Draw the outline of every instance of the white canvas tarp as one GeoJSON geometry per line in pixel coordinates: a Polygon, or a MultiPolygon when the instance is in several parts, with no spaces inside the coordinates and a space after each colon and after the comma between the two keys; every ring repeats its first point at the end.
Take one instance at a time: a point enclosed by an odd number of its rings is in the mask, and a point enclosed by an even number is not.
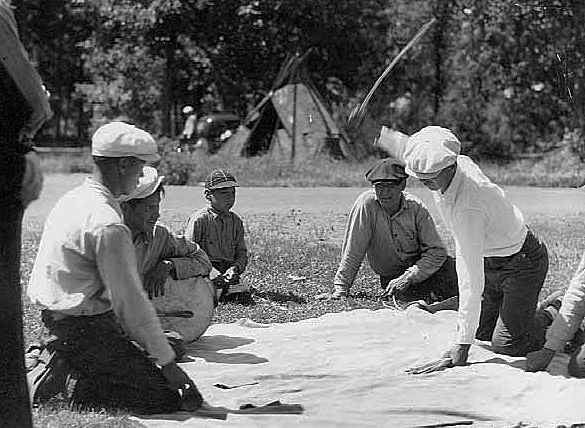
{"type": "Polygon", "coordinates": [[[481,342],[472,347],[468,365],[430,374],[416,376],[405,373],[405,368],[438,357],[454,339],[456,313],[448,310],[434,315],[412,308],[404,312],[388,309],[374,311],[359,309],[286,324],[262,325],[251,323],[212,325],[203,337],[189,347],[189,361],[181,365],[193,378],[210,405],[236,409],[243,404],[263,405],[276,400],[289,404],[300,404],[305,408],[302,415],[229,415],[225,421],[200,419],[188,413],[152,416],[140,420],[148,427],[168,428],[191,427],[331,427],[352,428],[458,426],[457,421],[478,428],[530,427],[551,428],[585,421],[582,399],[585,394],[585,380],[566,377],[568,355],[560,354],[553,359],[548,372],[530,373],[524,371],[524,358],[499,355],[491,351],[488,344],[481,342]],[[215,383],[237,388],[220,390],[215,383]]]}

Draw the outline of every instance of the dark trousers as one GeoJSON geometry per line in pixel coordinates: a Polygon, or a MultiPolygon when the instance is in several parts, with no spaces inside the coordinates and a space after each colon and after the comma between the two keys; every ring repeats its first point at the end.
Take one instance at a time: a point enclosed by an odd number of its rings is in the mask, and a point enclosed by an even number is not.
{"type": "MultiPolygon", "coordinates": [[[[401,301],[406,302],[418,300],[425,300],[428,304],[437,301],[441,301],[454,296],[458,296],[458,283],[454,257],[448,256],[442,266],[432,275],[424,281],[420,283],[411,285],[403,292],[396,293],[396,298],[401,301]]],[[[380,276],[380,282],[382,289],[385,289],[393,278],[380,276]]]]}
{"type": "Polygon", "coordinates": [[[0,426],[10,428],[14,427],[23,428],[32,427],[29,398],[24,364],[22,306],[21,297],[20,269],[22,218],[23,210],[19,201],[13,196],[0,195],[0,426]]]}
{"type": "Polygon", "coordinates": [[[550,325],[550,318],[544,312],[536,310],[539,295],[548,270],[549,260],[546,246],[529,230],[523,246],[519,252],[513,255],[505,257],[484,257],[485,284],[482,303],[479,327],[476,335],[477,339],[491,341],[494,351],[503,354],[515,356],[523,356],[531,351],[539,349],[544,345],[546,328],[550,325]]]}
{"type": "Polygon", "coordinates": [[[73,405],[88,408],[124,409],[141,414],[156,413],[168,413],[181,410],[181,399],[179,393],[169,387],[162,372],[147,355],[145,351],[132,342],[117,323],[113,312],[93,316],[67,317],[55,320],[49,311],[43,311],[43,322],[46,328],[44,345],[48,351],[66,362],[68,370],[66,389],[68,397],[73,405]]]}

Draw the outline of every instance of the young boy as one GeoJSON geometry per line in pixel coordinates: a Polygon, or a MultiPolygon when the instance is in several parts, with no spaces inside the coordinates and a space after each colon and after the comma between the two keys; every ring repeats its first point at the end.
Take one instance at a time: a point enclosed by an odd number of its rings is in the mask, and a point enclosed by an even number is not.
{"type": "Polygon", "coordinates": [[[220,301],[233,301],[243,303],[249,303],[251,298],[249,287],[240,282],[240,277],[247,265],[247,249],[245,244],[243,223],[240,217],[231,210],[235,202],[235,198],[237,183],[234,175],[224,169],[218,169],[211,172],[206,180],[204,194],[208,202],[206,207],[193,213],[189,218],[185,233],[186,238],[199,244],[208,256],[216,272],[212,271],[212,278],[216,277],[213,283],[221,290],[220,301]]]}

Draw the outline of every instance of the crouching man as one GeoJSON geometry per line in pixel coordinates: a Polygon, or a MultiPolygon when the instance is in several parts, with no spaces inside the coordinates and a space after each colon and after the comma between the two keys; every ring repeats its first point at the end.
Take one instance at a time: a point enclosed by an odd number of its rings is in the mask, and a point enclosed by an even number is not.
{"type": "Polygon", "coordinates": [[[202,398],[192,380],[175,362],[175,354],[168,342],[154,308],[143,288],[138,270],[131,232],[123,221],[121,209],[116,197],[134,192],[144,164],[158,159],[156,143],[150,134],[134,126],[119,122],[112,122],[99,128],[92,137],[93,175],[60,199],[47,218],[27,292],[31,301],[42,307],[42,319],[45,329],[43,348],[38,364],[28,373],[33,401],[47,399],[61,392],[73,405],[89,408],[120,408],[139,413],[167,413],[183,409],[194,410],[200,407],[202,398]]]}
{"type": "MultiPolygon", "coordinates": [[[[419,200],[405,192],[407,175],[401,160],[390,157],[378,162],[367,171],[366,177],[372,184],[372,188],[359,196],[351,210],[345,234],[341,259],[334,281],[334,290],[330,298],[342,298],[347,297],[352,284],[366,254],[372,268],[380,277],[382,295],[392,297],[401,302],[409,302],[421,300],[420,304],[423,308],[433,312],[440,309],[456,309],[458,289],[454,259],[449,257],[435,224],[428,210],[419,200]],[[435,310],[436,305],[442,305],[435,310]]],[[[320,299],[330,297],[323,294],[316,297],[320,299]]]]}
{"type": "Polygon", "coordinates": [[[179,333],[186,342],[194,341],[201,336],[210,325],[214,310],[215,289],[208,277],[212,267],[208,257],[199,245],[183,237],[177,236],[162,224],[157,222],[160,215],[160,202],[164,192],[163,181],[165,176],[160,176],[154,167],[145,166],[137,188],[129,195],[120,196],[120,200],[125,222],[131,231],[138,264],[138,270],[142,278],[145,289],[152,300],[160,318],[163,328],[179,333]]]}

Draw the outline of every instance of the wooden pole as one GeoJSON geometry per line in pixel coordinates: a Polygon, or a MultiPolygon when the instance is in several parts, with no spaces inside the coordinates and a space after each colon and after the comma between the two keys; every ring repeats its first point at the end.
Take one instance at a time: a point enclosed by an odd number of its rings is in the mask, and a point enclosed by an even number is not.
{"type": "Polygon", "coordinates": [[[293,115],[292,134],[291,157],[291,164],[294,165],[295,159],[296,134],[297,109],[297,93],[298,83],[294,83],[293,102],[293,115]]]}

